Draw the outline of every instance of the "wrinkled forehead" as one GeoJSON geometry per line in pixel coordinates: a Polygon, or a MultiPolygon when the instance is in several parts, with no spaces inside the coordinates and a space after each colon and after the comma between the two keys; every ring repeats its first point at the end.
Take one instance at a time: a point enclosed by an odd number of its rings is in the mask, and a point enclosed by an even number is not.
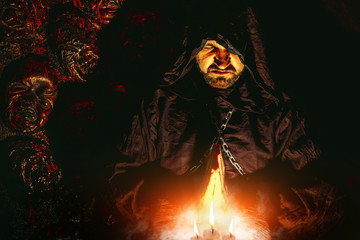
{"type": "Polygon", "coordinates": [[[243,55],[240,51],[239,51],[231,44],[229,40],[226,39],[226,38],[219,34],[218,34],[215,36],[208,37],[202,40],[201,44],[198,49],[196,54],[200,52],[204,47],[208,41],[213,40],[226,49],[227,49],[227,51],[231,53],[239,56],[242,61],[244,60],[243,55]]]}

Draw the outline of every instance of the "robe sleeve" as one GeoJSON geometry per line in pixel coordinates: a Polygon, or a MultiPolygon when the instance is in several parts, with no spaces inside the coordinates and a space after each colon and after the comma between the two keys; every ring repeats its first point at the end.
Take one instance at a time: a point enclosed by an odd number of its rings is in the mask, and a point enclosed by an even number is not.
{"type": "Polygon", "coordinates": [[[135,221],[140,218],[144,211],[144,207],[140,207],[139,200],[140,202],[139,191],[143,186],[145,178],[149,173],[149,165],[156,160],[156,149],[157,133],[158,111],[156,97],[150,103],[146,103],[146,99],[142,101],[140,111],[133,116],[130,126],[129,132],[123,136],[121,141],[117,148],[120,155],[118,157],[114,166],[113,173],[109,180],[111,191],[115,200],[114,204],[117,212],[121,214],[121,218],[135,221]]]}
{"type": "Polygon", "coordinates": [[[280,174],[283,182],[279,197],[280,203],[280,213],[278,220],[282,227],[295,239],[303,239],[311,236],[311,239],[323,239],[323,235],[327,234],[340,220],[343,213],[341,203],[341,197],[336,186],[330,183],[324,176],[326,176],[325,172],[330,170],[331,165],[325,161],[319,148],[310,137],[306,128],[305,120],[298,111],[292,109],[284,114],[278,125],[275,138],[278,148],[278,158],[283,166],[288,166],[281,169],[287,173],[280,174]]]}

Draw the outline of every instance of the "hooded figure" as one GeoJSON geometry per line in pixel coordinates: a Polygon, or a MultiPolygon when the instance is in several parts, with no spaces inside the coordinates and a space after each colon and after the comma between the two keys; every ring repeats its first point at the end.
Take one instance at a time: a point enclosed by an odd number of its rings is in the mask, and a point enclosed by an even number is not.
{"type": "Polygon", "coordinates": [[[227,13],[220,16],[206,10],[197,13],[197,18],[202,21],[187,27],[184,42],[184,51],[172,69],[165,74],[163,85],[142,100],[139,112],[134,115],[131,127],[118,146],[121,156],[116,164],[110,182],[115,201],[116,210],[121,218],[131,219],[135,222],[147,216],[151,218],[156,215],[154,208],[147,212],[145,206],[155,198],[168,197],[198,184],[200,178],[206,178],[206,167],[210,152],[216,146],[220,146],[225,168],[225,179],[231,196],[247,209],[255,209],[267,223],[272,239],[323,239],[326,233],[325,229],[331,229],[340,217],[341,213],[334,188],[320,179],[316,171],[320,165],[320,151],[309,137],[305,128],[304,120],[286,95],[276,90],[268,69],[262,43],[259,34],[258,23],[251,8],[236,9],[236,16],[228,9],[227,13]],[[220,86],[205,77],[212,73],[225,76],[232,72],[234,76],[227,84],[220,86]],[[201,65],[201,54],[210,55],[214,51],[215,58],[205,67],[201,65]],[[219,68],[222,57],[236,67],[219,68]],[[152,193],[148,195],[141,192],[149,182],[152,187],[143,191],[152,193]],[[218,56],[221,51],[224,56],[218,56]],[[217,19],[210,19],[216,15],[217,19]]]}

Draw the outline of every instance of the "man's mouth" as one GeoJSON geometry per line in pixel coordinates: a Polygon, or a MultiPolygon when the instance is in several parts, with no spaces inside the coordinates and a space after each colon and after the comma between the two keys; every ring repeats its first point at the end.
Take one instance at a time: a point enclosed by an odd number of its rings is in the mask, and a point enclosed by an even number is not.
{"type": "Polygon", "coordinates": [[[227,66],[225,69],[221,69],[217,66],[214,64],[212,65],[208,68],[208,73],[213,73],[217,75],[218,75],[234,74],[235,72],[235,70],[233,66],[231,65],[227,66]]]}
{"type": "Polygon", "coordinates": [[[229,71],[224,71],[212,70],[214,71],[210,71],[210,73],[214,73],[218,75],[225,75],[233,72],[229,71]]]}

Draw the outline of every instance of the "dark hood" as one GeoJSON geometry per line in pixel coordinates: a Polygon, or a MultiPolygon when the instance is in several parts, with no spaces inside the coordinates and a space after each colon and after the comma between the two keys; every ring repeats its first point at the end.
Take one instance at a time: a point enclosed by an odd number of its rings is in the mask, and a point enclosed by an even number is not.
{"type": "MultiPolygon", "coordinates": [[[[194,86],[180,86],[190,84],[193,80],[186,79],[194,72],[198,72],[195,59],[196,55],[204,46],[207,40],[215,40],[224,47],[231,53],[238,55],[245,66],[243,74],[237,82],[235,87],[239,91],[233,91],[234,87],[226,91],[236,92],[236,95],[240,95],[241,100],[249,103],[245,108],[251,111],[261,112],[270,105],[279,101],[282,95],[275,90],[273,79],[271,78],[267,63],[264,47],[261,39],[257,20],[251,8],[247,7],[242,10],[238,9],[236,17],[230,14],[215,21],[210,18],[204,17],[199,17],[202,21],[196,23],[192,22],[191,25],[185,27],[185,34],[183,42],[184,49],[181,55],[175,63],[172,69],[165,73],[162,86],[164,87],[178,85],[177,89],[182,89],[176,93],[189,96],[189,94],[185,94],[186,88],[194,92],[194,86]]],[[[196,84],[195,88],[199,86],[204,86],[201,84],[196,84]]]]}

